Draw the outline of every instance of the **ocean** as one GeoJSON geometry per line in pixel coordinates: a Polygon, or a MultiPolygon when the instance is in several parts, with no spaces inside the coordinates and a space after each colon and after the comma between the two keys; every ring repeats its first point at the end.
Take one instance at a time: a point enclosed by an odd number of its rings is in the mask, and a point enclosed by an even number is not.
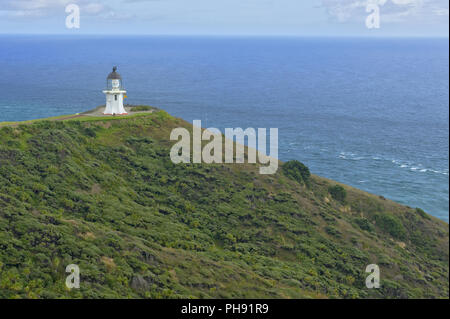
{"type": "Polygon", "coordinates": [[[0,121],[17,121],[82,112],[104,103],[103,89],[112,66],[117,65],[128,93],[127,103],[153,105],[188,121],[200,118],[204,127],[216,127],[222,130],[227,127],[279,128],[279,156],[281,160],[297,159],[306,164],[313,173],[339,181],[413,207],[419,207],[446,222],[449,218],[449,39],[403,38],[366,38],[170,37],[42,36],[3,36],[0,41],[0,121]]]}

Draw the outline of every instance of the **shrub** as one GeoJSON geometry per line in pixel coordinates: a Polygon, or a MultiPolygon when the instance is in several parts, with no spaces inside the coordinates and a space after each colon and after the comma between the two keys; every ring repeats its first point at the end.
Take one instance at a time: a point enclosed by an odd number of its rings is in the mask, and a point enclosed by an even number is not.
{"type": "Polygon", "coordinates": [[[328,234],[333,236],[336,237],[341,237],[341,232],[336,228],[332,226],[327,226],[325,229],[325,230],[328,234]]]}
{"type": "Polygon", "coordinates": [[[404,239],[406,235],[406,231],[400,220],[396,217],[395,216],[383,213],[380,213],[375,215],[375,219],[376,223],[379,228],[393,236],[395,238],[400,239],[404,239]]]}
{"type": "Polygon", "coordinates": [[[282,167],[283,172],[287,177],[296,181],[300,183],[302,183],[302,182],[307,184],[309,181],[310,175],[311,175],[308,167],[302,163],[296,160],[293,160],[286,162],[282,167]]]}
{"type": "Polygon", "coordinates": [[[96,130],[90,127],[86,127],[84,130],[84,134],[90,137],[96,137],[96,130]]]}
{"type": "Polygon", "coordinates": [[[131,112],[133,112],[148,111],[152,110],[152,107],[148,106],[139,105],[141,106],[136,106],[131,108],[131,112]]]}
{"type": "Polygon", "coordinates": [[[336,185],[334,186],[330,186],[328,189],[329,192],[333,199],[338,200],[336,201],[344,202],[347,194],[345,189],[341,186],[340,185],[336,185]]]}
{"type": "Polygon", "coordinates": [[[357,218],[356,217],[355,222],[362,230],[365,230],[371,232],[374,230],[373,226],[368,219],[364,218],[357,218]]]}
{"type": "Polygon", "coordinates": [[[430,218],[425,211],[420,208],[416,208],[416,210],[415,210],[417,214],[419,214],[422,218],[430,220],[430,218]]]}

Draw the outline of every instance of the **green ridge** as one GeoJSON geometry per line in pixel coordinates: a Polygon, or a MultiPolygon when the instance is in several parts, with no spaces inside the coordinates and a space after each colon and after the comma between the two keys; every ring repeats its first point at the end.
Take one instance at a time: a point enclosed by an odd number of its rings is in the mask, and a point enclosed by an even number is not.
{"type": "Polygon", "coordinates": [[[169,157],[171,129],[182,126],[191,130],[191,125],[162,111],[112,118],[86,116],[66,119],[33,121],[27,124],[2,124],[0,130],[0,298],[340,298],[448,298],[449,225],[423,212],[314,175],[301,163],[292,161],[274,175],[259,175],[257,165],[243,164],[173,164],[169,157]],[[81,268],[81,288],[69,290],[65,287],[65,266],[76,263],[81,268]],[[381,289],[365,288],[366,266],[374,263],[381,267],[381,289]]]}

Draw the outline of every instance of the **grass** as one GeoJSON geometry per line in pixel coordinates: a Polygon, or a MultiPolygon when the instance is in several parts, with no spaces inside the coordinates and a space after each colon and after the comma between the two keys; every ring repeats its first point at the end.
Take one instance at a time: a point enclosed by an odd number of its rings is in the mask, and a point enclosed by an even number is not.
{"type": "Polygon", "coordinates": [[[145,111],[156,110],[156,108],[150,106],[142,105],[137,105],[139,106],[134,106],[131,108],[131,112],[140,112],[145,111]]]}
{"type": "Polygon", "coordinates": [[[276,175],[259,175],[257,164],[173,164],[169,158],[171,129],[182,126],[192,131],[191,125],[162,111],[123,117],[95,117],[85,116],[56,121],[49,119],[0,128],[0,298],[320,298],[448,298],[448,225],[418,209],[413,209],[309,173],[303,164],[287,164],[287,169],[280,168],[276,175]],[[65,287],[65,267],[73,262],[81,268],[81,289],[68,291],[65,287]],[[380,265],[382,289],[365,289],[366,266],[373,263],[380,265]],[[345,201],[333,197],[329,190],[337,185],[345,190],[345,201]]]}
{"type": "Polygon", "coordinates": [[[30,124],[47,120],[51,121],[56,120],[58,120],[73,116],[76,116],[76,114],[72,114],[74,115],[63,115],[51,117],[43,119],[37,119],[24,121],[8,122],[0,122],[0,127],[11,126],[15,126],[23,124],[30,124]]]}

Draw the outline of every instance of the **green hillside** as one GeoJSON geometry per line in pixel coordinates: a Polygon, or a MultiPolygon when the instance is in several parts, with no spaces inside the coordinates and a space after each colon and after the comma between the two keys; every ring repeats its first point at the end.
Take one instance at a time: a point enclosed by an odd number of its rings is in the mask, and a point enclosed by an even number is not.
{"type": "Polygon", "coordinates": [[[380,197],[313,175],[297,161],[281,165],[276,175],[260,175],[256,165],[242,164],[173,164],[169,157],[171,129],[182,126],[191,129],[190,124],[161,111],[122,118],[70,117],[64,120],[40,121],[19,125],[13,124],[0,128],[0,298],[330,298],[449,298],[449,229],[447,224],[417,209],[406,207],[380,197]],[[81,268],[81,288],[69,290],[65,287],[65,266],[76,263],[81,268]],[[379,264],[381,272],[381,289],[365,288],[365,267],[370,264],[379,264]]]}

